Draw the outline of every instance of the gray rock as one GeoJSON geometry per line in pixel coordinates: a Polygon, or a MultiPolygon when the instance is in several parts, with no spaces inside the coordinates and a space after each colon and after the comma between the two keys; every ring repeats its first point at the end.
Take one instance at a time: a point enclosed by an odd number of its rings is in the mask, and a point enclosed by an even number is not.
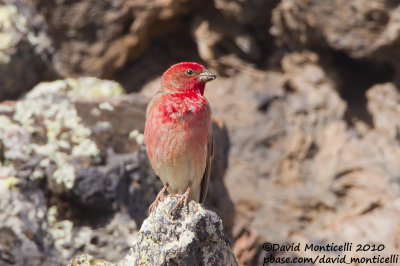
{"type": "Polygon", "coordinates": [[[227,242],[224,238],[221,219],[213,212],[205,209],[200,205],[192,201],[188,204],[189,211],[180,208],[175,218],[168,213],[177,201],[176,197],[168,197],[158,205],[156,209],[144,222],[139,232],[138,236],[128,254],[120,264],[121,266],[140,265],[146,264],[147,265],[237,265],[236,260],[227,242]]]}
{"type": "Polygon", "coordinates": [[[57,260],[54,252],[51,246],[52,238],[48,231],[49,227],[47,221],[47,209],[45,202],[44,194],[37,186],[22,184],[18,179],[10,177],[4,178],[0,176],[0,265],[54,265],[57,260]]]}
{"type": "Polygon", "coordinates": [[[54,49],[50,37],[48,36],[46,24],[40,20],[38,16],[33,9],[19,1],[5,0],[0,2],[0,11],[1,15],[0,26],[0,33],[2,42],[0,48],[0,82],[2,85],[0,89],[0,100],[5,99],[16,98],[32,88],[36,84],[44,80],[54,79],[58,76],[51,64],[51,59],[54,49]]]}
{"type": "MultiPolygon", "coordinates": [[[[135,222],[126,214],[116,213],[110,222],[104,223],[98,228],[90,227],[89,225],[75,224],[68,220],[55,220],[51,221],[49,231],[53,235],[55,249],[58,253],[58,262],[65,263],[73,257],[83,253],[87,253],[96,258],[101,258],[113,262],[121,261],[129,250],[129,243],[133,240],[137,233],[138,229],[135,222]]],[[[48,212],[52,213],[55,211],[53,206],[48,212]]]]}
{"type": "Polygon", "coordinates": [[[118,181],[109,173],[110,169],[90,169],[89,166],[102,164],[103,158],[107,158],[107,149],[123,153],[131,153],[137,151],[142,143],[141,134],[143,127],[145,105],[139,96],[122,96],[123,88],[115,82],[90,78],[81,78],[54,81],[54,82],[41,83],[32,89],[21,101],[17,102],[13,119],[23,128],[13,127],[18,129],[19,143],[25,143],[25,150],[9,150],[10,156],[28,157],[32,152],[41,156],[40,165],[47,172],[49,189],[56,194],[70,194],[72,189],[85,205],[102,202],[103,199],[88,199],[100,195],[107,198],[116,198],[105,191],[105,187],[116,186],[118,181]],[[93,176],[92,181],[97,180],[98,185],[94,185],[86,178],[76,178],[83,176],[93,176]],[[86,191],[87,195],[82,194],[82,188],[86,191]],[[91,183],[90,189],[86,189],[88,183],[91,183]],[[80,186],[75,187],[77,180],[80,186]],[[122,145],[121,139],[126,140],[122,145]],[[29,135],[33,136],[30,141],[29,135]]]}
{"type": "Polygon", "coordinates": [[[74,255],[84,252],[113,261],[121,260],[129,249],[129,243],[147,214],[147,209],[159,190],[161,183],[150,170],[142,148],[145,107],[148,99],[136,94],[122,95],[123,89],[118,83],[94,78],[80,78],[63,80],[39,84],[22,99],[12,104],[2,104],[4,112],[0,110],[0,187],[6,190],[0,194],[2,206],[0,219],[6,221],[2,232],[11,241],[3,243],[3,252],[5,263],[21,262],[21,264],[40,265],[46,261],[46,254],[54,253],[56,263],[65,263],[74,255]],[[28,229],[34,233],[35,241],[28,242],[24,234],[32,234],[9,227],[7,217],[14,222],[9,225],[16,226],[29,222],[30,226],[44,227],[41,231],[28,229]],[[18,203],[27,197],[31,198],[40,194],[40,200],[34,199],[32,203],[18,203]],[[37,187],[34,191],[21,190],[19,183],[37,187]],[[33,214],[41,215],[42,220],[34,219],[33,214]],[[31,252],[25,248],[26,243],[33,247],[31,252]],[[12,218],[17,210],[19,218],[12,218]],[[29,213],[29,219],[25,217],[25,213],[29,213]]]}

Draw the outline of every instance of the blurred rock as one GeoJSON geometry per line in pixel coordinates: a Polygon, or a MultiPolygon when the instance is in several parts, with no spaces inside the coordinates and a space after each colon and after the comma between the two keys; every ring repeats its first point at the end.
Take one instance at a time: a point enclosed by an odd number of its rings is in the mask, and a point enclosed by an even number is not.
{"type": "Polygon", "coordinates": [[[246,62],[250,62],[260,64],[265,60],[266,52],[270,46],[269,36],[265,30],[270,24],[270,18],[272,9],[278,4],[278,0],[269,0],[235,1],[217,0],[213,2],[213,6],[206,6],[197,13],[192,22],[191,29],[192,36],[196,43],[199,57],[210,66],[218,70],[218,74],[231,76],[234,69],[241,65],[240,59],[246,62]]]}
{"type": "Polygon", "coordinates": [[[188,204],[189,212],[184,209],[178,211],[178,217],[174,217],[169,214],[169,211],[178,200],[174,197],[168,197],[158,205],[156,209],[144,222],[139,232],[138,236],[128,254],[121,263],[121,265],[139,265],[144,264],[157,265],[170,264],[187,265],[191,264],[218,265],[237,265],[236,260],[230,248],[223,235],[222,222],[216,214],[210,211],[205,210],[201,205],[192,201],[188,204]]]}
{"type": "MultiPolygon", "coordinates": [[[[249,265],[262,262],[267,253],[262,250],[262,243],[268,241],[272,243],[321,243],[342,242],[384,243],[393,247],[400,241],[398,237],[388,232],[397,232],[397,222],[400,212],[398,202],[400,195],[398,176],[399,167],[397,161],[400,147],[397,135],[396,120],[398,92],[391,83],[376,85],[367,91],[368,107],[374,121],[374,129],[361,121],[354,121],[354,126],[347,124],[344,117],[347,104],[339,95],[334,75],[328,75],[321,59],[316,53],[303,51],[285,54],[281,61],[281,71],[258,71],[244,65],[241,71],[228,79],[221,78],[209,84],[206,94],[213,108],[214,115],[222,118],[227,125],[230,139],[229,163],[224,180],[235,207],[235,221],[232,233],[235,240],[234,250],[239,262],[249,265]],[[375,228],[373,233],[365,227],[375,228]]],[[[318,253],[296,252],[295,256],[314,256],[318,253]]],[[[387,248],[384,255],[396,252],[396,248],[387,248]]],[[[358,255],[349,251],[348,256],[358,255]]]]}
{"type": "MultiPolygon", "coordinates": [[[[371,255],[399,254],[400,185],[398,159],[400,155],[398,108],[399,6],[396,0],[352,1],[328,0],[323,3],[314,0],[188,1],[177,0],[141,1],[66,1],[0,0],[0,47],[0,79],[3,85],[0,98],[18,97],[40,81],[54,78],[54,67],[64,76],[88,74],[109,77],[115,75],[132,90],[148,96],[159,88],[159,77],[168,66],[178,61],[198,60],[217,70],[219,78],[208,85],[205,94],[212,107],[214,119],[215,155],[206,206],[216,212],[222,219],[226,236],[230,238],[239,264],[262,264],[265,254],[261,243],[356,243],[385,244],[385,252],[371,255]],[[268,32],[271,11],[275,5],[271,31],[277,42],[275,47],[268,32]]],[[[142,143],[146,104],[150,98],[138,94],[124,95],[121,84],[94,78],[79,78],[39,84],[21,100],[0,103],[0,220],[0,264],[45,265],[64,264],[76,255],[85,253],[114,262],[120,261],[126,254],[133,239],[139,239],[127,258],[136,261],[132,254],[152,241],[144,237],[153,235],[146,230],[136,233],[147,216],[147,209],[162,185],[149,166],[142,143]]],[[[204,243],[195,238],[188,246],[175,245],[190,251],[204,243]]],[[[83,256],[70,263],[94,263],[90,257],[83,256]]],[[[316,253],[292,252],[284,256],[316,256],[316,253]]],[[[197,230],[211,224],[199,216],[197,230]]],[[[181,251],[193,261],[200,254],[181,251]]],[[[203,213],[203,209],[191,202],[191,208],[203,213]]],[[[215,219],[217,231],[221,237],[220,220],[215,219]]],[[[144,229],[153,221],[153,216],[142,225],[144,229]]],[[[168,216],[162,226],[171,225],[168,216]]],[[[180,221],[189,217],[183,212],[180,221]]],[[[349,252],[350,256],[361,255],[349,252]]]]}
{"type": "MultiPolygon", "coordinates": [[[[113,99],[105,98],[121,94],[123,90],[118,83],[107,81],[102,81],[91,78],[61,80],[49,83],[41,83],[28,93],[25,98],[16,104],[14,118],[32,137],[32,143],[27,146],[43,158],[39,163],[49,175],[48,184],[51,191],[57,194],[65,194],[73,189],[79,176],[90,174],[100,186],[96,188],[93,183],[86,188],[91,187],[91,190],[85,190],[86,193],[94,194],[90,197],[107,197],[107,193],[103,190],[111,184],[116,184],[117,180],[112,181],[112,174],[104,176],[104,180],[98,177],[103,174],[98,171],[86,167],[90,165],[100,164],[106,155],[107,148],[114,149],[113,144],[123,145],[117,141],[122,137],[128,141],[125,145],[125,150],[114,148],[119,152],[132,152],[138,149],[140,142],[140,135],[139,131],[143,131],[144,111],[145,106],[137,95],[137,109],[129,96],[122,96],[113,99]],[[117,115],[126,115],[128,122],[131,118],[135,123],[125,124],[123,116],[118,119],[112,114],[122,108],[124,112],[117,115]],[[131,139],[128,135],[135,130],[139,133],[131,139]],[[127,102],[131,105],[129,109],[121,107],[127,102]],[[109,143],[112,136],[114,143],[109,143]],[[86,107],[78,108],[77,105],[86,107]]],[[[80,181],[75,196],[82,197],[83,203],[89,203],[89,199],[83,200],[84,196],[80,187],[84,185],[80,181]]],[[[89,182],[89,178],[85,176],[85,182],[89,182]]],[[[104,206],[104,202],[100,201],[100,206],[104,206]]]]}
{"type": "Polygon", "coordinates": [[[261,238],[257,232],[244,229],[235,241],[235,243],[232,249],[237,259],[239,265],[253,265],[257,264],[257,259],[261,252],[260,247],[263,243],[261,238]]]}
{"type": "Polygon", "coordinates": [[[223,74],[223,68],[219,67],[222,63],[225,67],[229,67],[229,55],[235,54],[248,60],[253,61],[260,60],[261,54],[260,48],[255,38],[246,31],[244,26],[239,24],[237,21],[225,18],[216,12],[209,12],[205,15],[196,17],[193,22],[192,29],[193,37],[197,45],[199,56],[210,66],[219,69],[219,74],[223,74]]]}
{"type": "Polygon", "coordinates": [[[0,143],[2,144],[0,149],[2,155],[0,156],[2,160],[12,161],[15,166],[29,159],[30,154],[31,156],[32,150],[30,146],[30,135],[28,131],[23,127],[16,123],[6,115],[0,115],[0,143]]]}
{"type": "Polygon", "coordinates": [[[210,180],[206,199],[205,206],[216,212],[221,217],[223,224],[225,234],[230,237],[234,222],[234,206],[226,187],[224,179],[226,170],[228,166],[228,156],[230,145],[229,137],[226,125],[221,120],[214,117],[212,127],[213,125],[214,151],[214,156],[212,162],[210,180]]]}
{"type": "Polygon", "coordinates": [[[44,194],[37,186],[28,186],[17,181],[12,184],[5,182],[13,177],[7,177],[0,174],[0,243],[0,265],[54,265],[57,261],[55,254],[50,245],[52,238],[48,231],[48,225],[46,219],[47,209],[44,194]]]}
{"type": "Polygon", "coordinates": [[[12,116],[15,111],[15,104],[16,102],[12,100],[4,101],[0,102],[0,115],[4,115],[9,117],[12,116]]]}
{"type": "Polygon", "coordinates": [[[273,12],[273,26],[270,32],[277,38],[280,45],[286,45],[290,47],[323,48],[330,48],[344,52],[355,58],[374,58],[392,61],[399,56],[399,44],[400,36],[399,32],[400,24],[399,18],[400,12],[400,8],[397,1],[389,1],[375,0],[366,2],[361,0],[351,1],[331,0],[322,2],[317,0],[310,1],[306,0],[297,1],[283,0],[273,12]]]}
{"type": "MultiPolygon", "coordinates": [[[[183,50],[175,51],[180,48],[173,42],[165,43],[165,35],[179,43],[186,39],[193,43],[193,39],[189,36],[191,31],[197,46],[201,58],[210,65],[221,69],[230,68],[229,55],[233,54],[250,61],[260,63],[265,56],[263,48],[269,46],[268,37],[265,28],[269,25],[271,10],[279,1],[256,0],[247,2],[218,0],[214,3],[195,0],[185,1],[180,0],[143,2],[136,0],[123,1],[117,0],[93,4],[93,0],[77,1],[62,1],[55,5],[47,1],[20,0],[43,17],[45,22],[48,26],[55,49],[54,56],[52,62],[59,73],[65,77],[80,75],[86,75],[109,78],[113,77],[116,72],[123,71],[126,64],[133,61],[146,69],[148,63],[141,62],[140,58],[152,42],[160,42],[164,45],[172,45],[168,52],[168,56],[163,55],[168,61],[175,55],[181,60],[185,57],[183,50]],[[193,29],[189,29],[191,24],[193,29]]],[[[190,54],[191,58],[198,55],[190,54]]],[[[144,77],[135,77],[140,80],[144,77]]],[[[159,59],[153,57],[152,61],[159,59]]],[[[186,41],[184,46],[187,50],[186,41]]]]}
{"type": "Polygon", "coordinates": [[[112,266],[116,264],[112,263],[102,260],[95,260],[92,256],[85,254],[83,255],[81,255],[71,260],[68,266],[112,266]]]}
{"type": "Polygon", "coordinates": [[[394,139],[398,139],[400,137],[399,133],[400,127],[400,111],[399,106],[400,102],[400,98],[398,90],[393,83],[386,83],[384,84],[378,84],[369,89],[366,93],[366,96],[368,100],[368,110],[371,114],[373,118],[373,123],[375,128],[385,134],[384,135],[394,139]]]}
{"type": "MultiPolygon", "coordinates": [[[[117,213],[107,221],[103,221],[97,218],[97,226],[89,225],[84,223],[87,218],[87,214],[81,212],[81,220],[75,222],[67,219],[62,219],[63,214],[59,212],[59,208],[52,206],[48,212],[49,234],[52,235],[54,248],[58,255],[58,261],[64,263],[73,257],[83,252],[88,253],[98,258],[104,258],[108,261],[119,261],[125,256],[129,249],[129,244],[137,234],[138,229],[136,223],[127,214],[117,213]]],[[[105,212],[98,211],[96,215],[108,216],[105,212]]],[[[94,219],[96,214],[92,212],[91,214],[94,219]]]]}
{"type": "Polygon", "coordinates": [[[89,75],[105,77],[110,77],[115,71],[121,69],[130,60],[138,58],[146,49],[150,40],[155,37],[170,31],[173,31],[176,25],[176,20],[182,16],[189,13],[194,7],[197,1],[183,1],[179,0],[167,1],[156,1],[146,2],[134,0],[125,1],[115,0],[94,4],[93,0],[77,1],[63,1],[55,5],[49,1],[25,0],[34,6],[45,18],[53,34],[54,42],[57,49],[55,64],[56,68],[65,76],[76,75],[89,75]]]}
{"type": "Polygon", "coordinates": [[[269,11],[280,1],[276,0],[252,0],[244,2],[239,0],[230,1],[228,0],[215,0],[214,5],[224,16],[229,17],[234,17],[236,20],[245,25],[256,25],[264,28],[268,22],[269,15],[269,11]]]}
{"type": "Polygon", "coordinates": [[[57,78],[57,74],[51,65],[51,61],[54,50],[51,39],[48,35],[46,25],[38,16],[33,9],[24,4],[19,1],[9,1],[5,0],[0,2],[0,37],[1,41],[0,48],[0,82],[2,85],[0,91],[0,100],[17,98],[41,81],[57,78]]]}
{"type": "MultiPolygon", "coordinates": [[[[41,252],[36,252],[37,259],[31,260],[29,253],[15,249],[6,259],[8,263],[12,263],[14,254],[22,261],[30,260],[29,265],[42,265],[45,261],[45,252],[55,254],[57,262],[64,263],[79,252],[86,251],[113,261],[121,260],[128,250],[130,238],[135,234],[158,190],[156,177],[149,173],[149,166],[141,148],[143,143],[144,115],[148,99],[137,95],[122,95],[123,89],[118,83],[94,78],[81,78],[61,80],[47,83],[40,83],[21,100],[10,106],[3,102],[4,110],[0,117],[0,183],[7,191],[15,188],[18,193],[29,193],[29,191],[20,191],[20,184],[34,185],[41,196],[46,195],[38,205],[44,211],[38,211],[33,207],[23,211],[36,210],[36,213],[44,212],[44,221],[31,220],[36,226],[44,225],[42,235],[36,236],[42,241],[48,241],[40,245],[41,252]],[[130,198],[135,198],[136,208],[131,207],[130,198]],[[13,109],[5,110],[9,106],[13,109]]],[[[19,239],[22,230],[15,232],[15,236],[19,239]]],[[[5,209],[5,218],[13,215],[5,209]]],[[[8,200],[2,195],[1,200],[8,200]]],[[[18,203],[11,205],[15,207],[18,203]]]]}

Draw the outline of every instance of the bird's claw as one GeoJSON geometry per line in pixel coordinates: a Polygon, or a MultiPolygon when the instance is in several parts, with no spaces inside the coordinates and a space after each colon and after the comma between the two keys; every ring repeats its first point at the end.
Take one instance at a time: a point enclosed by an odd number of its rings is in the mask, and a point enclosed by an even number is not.
{"type": "Polygon", "coordinates": [[[148,209],[149,213],[151,213],[155,210],[158,205],[158,203],[164,200],[165,196],[160,196],[162,197],[157,197],[154,201],[149,207],[148,209]]]}
{"type": "Polygon", "coordinates": [[[181,195],[177,195],[175,196],[179,198],[177,202],[174,206],[170,211],[170,215],[172,215],[177,208],[181,205],[183,204],[185,208],[186,207],[188,206],[189,191],[187,191],[183,194],[181,195]]]}
{"type": "Polygon", "coordinates": [[[156,208],[157,207],[159,202],[163,201],[165,198],[166,197],[165,192],[168,187],[168,184],[166,184],[160,191],[157,195],[156,199],[154,201],[149,207],[148,209],[149,213],[153,212],[156,208]]]}

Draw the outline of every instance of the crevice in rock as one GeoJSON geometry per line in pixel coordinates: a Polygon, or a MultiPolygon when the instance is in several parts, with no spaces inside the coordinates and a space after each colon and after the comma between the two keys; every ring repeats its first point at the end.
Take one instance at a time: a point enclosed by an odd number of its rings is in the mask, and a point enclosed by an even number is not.
{"type": "Polygon", "coordinates": [[[358,59],[354,59],[342,52],[338,52],[334,51],[330,56],[330,65],[328,68],[328,64],[322,63],[321,66],[324,67],[329,76],[330,74],[336,83],[336,85],[341,96],[347,103],[347,107],[345,115],[345,119],[348,124],[352,125],[355,120],[360,120],[372,126],[372,118],[367,109],[367,100],[365,94],[367,90],[375,84],[391,81],[393,79],[394,69],[391,64],[383,62],[375,62],[358,59]],[[332,76],[332,69],[334,69],[334,73],[332,76]]]}
{"type": "Polygon", "coordinates": [[[86,225],[92,228],[98,228],[105,227],[109,222],[112,218],[115,213],[115,211],[105,209],[101,211],[83,205],[73,201],[69,197],[56,195],[50,192],[46,193],[47,203],[47,207],[56,206],[58,215],[57,216],[57,221],[68,220],[72,221],[75,227],[82,226],[86,225]]]}
{"type": "Polygon", "coordinates": [[[369,205],[371,206],[368,206],[364,211],[363,210],[361,214],[366,214],[371,212],[380,207],[381,207],[381,204],[378,202],[374,202],[369,205]]]}
{"type": "Polygon", "coordinates": [[[197,48],[196,44],[190,35],[189,23],[186,25],[179,25],[180,29],[158,37],[153,40],[148,48],[139,59],[129,62],[123,70],[116,73],[114,79],[120,83],[121,83],[128,93],[140,91],[144,85],[150,81],[160,77],[165,70],[166,66],[171,65],[180,61],[194,61],[203,63],[199,57],[197,52],[197,48]]]}

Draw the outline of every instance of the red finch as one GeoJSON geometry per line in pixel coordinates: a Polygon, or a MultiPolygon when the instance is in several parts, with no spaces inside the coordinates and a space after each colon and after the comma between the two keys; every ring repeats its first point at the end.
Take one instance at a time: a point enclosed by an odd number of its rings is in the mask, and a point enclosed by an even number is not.
{"type": "Polygon", "coordinates": [[[216,75],[209,72],[202,65],[192,62],[182,62],[172,66],[162,75],[161,89],[153,98],[148,106],[144,136],[148,157],[153,168],[162,181],[164,186],[149,209],[150,212],[154,210],[160,200],[164,198],[165,189],[171,194],[179,194],[179,199],[175,206],[171,209],[171,213],[181,204],[187,205],[188,200],[194,200],[201,203],[205,200],[209,181],[211,161],[213,153],[213,145],[210,107],[204,95],[205,83],[215,79],[216,75]]]}

